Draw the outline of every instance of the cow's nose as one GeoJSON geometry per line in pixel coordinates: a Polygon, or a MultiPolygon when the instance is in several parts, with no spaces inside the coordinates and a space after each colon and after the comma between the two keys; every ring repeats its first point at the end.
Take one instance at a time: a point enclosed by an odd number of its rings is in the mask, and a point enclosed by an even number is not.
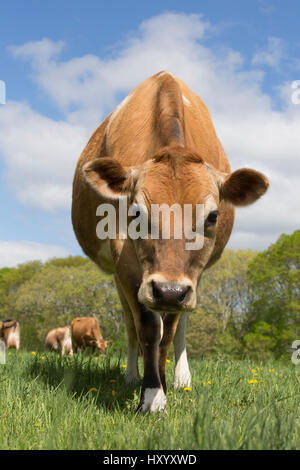
{"type": "Polygon", "coordinates": [[[162,306],[167,306],[171,307],[182,306],[186,301],[189,294],[191,290],[191,286],[187,285],[175,284],[168,284],[152,281],[153,297],[157,305],[162,306]]]}

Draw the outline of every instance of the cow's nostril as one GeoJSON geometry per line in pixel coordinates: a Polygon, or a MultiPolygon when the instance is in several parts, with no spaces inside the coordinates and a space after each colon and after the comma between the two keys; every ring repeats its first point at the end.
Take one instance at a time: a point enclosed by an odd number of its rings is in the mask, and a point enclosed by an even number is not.
{"type": "Polygon", "coordinates": [[[180,303],[183,303],[186,298],[186,297],[188,293],[191,289],[191,286],[182,286],[180,289],[180,290],[179,294],[178,299],[180,303]]]}
{"type": "Polygon", "coordinates": [[[161,290],[159,286],[159,284],[154,281],[152,281],[152,286],[153,296],[156,301],[159,301],[162,295],[161,290]]]}
{"type": "Polygon", "coordinates": [[[157,304],[168,306],[179,306],[184,303],[188,294],[191,290],[191,286],[187,286],[178,284],[170,284],[160,283],[153,281],[152,282],[153,298],[157,304]]]}

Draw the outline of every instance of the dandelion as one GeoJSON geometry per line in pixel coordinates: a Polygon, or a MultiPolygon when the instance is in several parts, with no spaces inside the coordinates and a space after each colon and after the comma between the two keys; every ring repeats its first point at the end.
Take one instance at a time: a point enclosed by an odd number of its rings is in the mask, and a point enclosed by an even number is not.
{"type": "Polygon", "coordinates": [[[99,390],[97,388],[93,387],[92,388],[91,387],[89,391],[92,392],[96,392],[99,390]]]}
{"type": "Polygon", "coordinates": [[[46,358],[43,356],[41,356],[40,359],[43,360],[46,358]]]}
{"type": "Polygon", "coordinates": [[[259,382],[255,379],[251,379],[250,381],[249,379],[249,384],[255,384],[259,382]]]}
{"type": "Polygon", "coordinates": [[[205,386],[206,386],[206,382],[203,382],[202,385],[205,386]]]}
{"type": "Polygon", "coordinates": [[[208,381],[207,384],[210,385],[213,383],[210,381],[208,381]]]}
{"type": "Polygon", "coordinates": [[[127,367],[126,364],[123,364],[122,367],[125,368],[127,367]]]}
{"type": "Polygon", "coordinates": [[[36,355],[36,352],[34,351],[32,351],[32,355],[36,355]]]}
{"type": "Polygon", "coordinates": [[[168,359],[166,359],[166,362],[168,363],[172,362],[168,359]]]}
{"type": "Polygon", "coordinates": [[[253,374],[257,374],[257,373],[256,369],[251,369],[251,371],[253,374]]]}
{"type": "Polygon", "coordinates": [[[270,374],[271,372],[275,372],[275,369],[269,369],[270,374]]]}
{"type": "Polygon", "coordinates": [[[191,391],[191,387],[184,387],[184,391],[191,391]]]}
{"type": "Polygon", "coordinates": [[[112,396],[115,396],[117,392],[114,390],[112,390],[112,396]]]}

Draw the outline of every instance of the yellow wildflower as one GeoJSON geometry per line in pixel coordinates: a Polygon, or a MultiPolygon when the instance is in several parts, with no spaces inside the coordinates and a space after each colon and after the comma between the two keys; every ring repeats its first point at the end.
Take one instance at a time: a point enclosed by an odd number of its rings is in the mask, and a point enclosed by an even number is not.
{"type": "Polygon", "coordinates": [[[191,387],[184,387],[184,391],[191,391],[191,387]]]}
{"type": "Polygon", "coordinates": [[[275,369],[269,369],[269,372],[275,372],[275,369]]]}
{"type": "Polygon", "coordinates": [[[251,379],[250,381],[249,379],[249,384],[255,384],[259,382],[255,379],[251,379]]]}
{"type": "Polygon", "coordinates": [[[97,388],[93,387],[88,391],[95,392],[99,391],[98,390],[97,388]]]}
{"type": "Polygon", "coordinates": [[[34,351],[32,351],[32,355],[36,355],[36,352],[34,351]]]}
{"type": "Polygon", "coordinates": [[[117,392],[114,390],[112,390],[112,395],[115,396],[117,392]]]}

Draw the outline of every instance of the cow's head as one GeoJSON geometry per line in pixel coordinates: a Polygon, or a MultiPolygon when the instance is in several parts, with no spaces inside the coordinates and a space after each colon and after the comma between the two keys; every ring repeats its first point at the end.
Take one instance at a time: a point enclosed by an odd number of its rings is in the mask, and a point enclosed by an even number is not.
{"type": "Polygon", "coordinates": [[[106,349],[108,345],[109,344],[113,341],[111,340],[104,340],[102,339],[97,342],[97,348],[99,352],[99,354],[104,355],[106,355],[106,349]]]}
{"type": "MultiPolygon", "coordinates": [[[[226,205],[237,206],[246,206],[253,203],[265,193],[269,184],[267,179],[263,174],[251,169],[240,169],[231,173],[223,173],[206,164],[197,153],[181,147],[165,147],[150,160],[137,167],[123,167],[116,159],[106,158],[95,159],[84,166],[83,171],[87,181],[105,202],[116,202],[119,198],[127,196],[130,210],[134,213],[134,206],[140,211],[134,216],[144,221],[148,219],[146,230],[148,238],[132,239],[141,271],[141,282],[138,294],[139,301],[152,310],[169,312],[188,311],[196,307],[197,287],[200,277],[213,252],[219,227],[218,237],[222,237],[226,215],[224,209],[226,205]],[[171,222],[169,240],[162,237],[162,218],[156,211],[152,212],[152,208],[163,204],[181,210],[169,212],[171,222]],[[194,233],[200,232],[195,237],[193,247],[187,244],[193,241],[187,237],[183,229],[179,238],[176,231],[181,222],[184,227],[184,208],[188,205],[191,209],[191,220],[194,233]],[[196,204],[201,208],[200,212],[202,224],[197,226],[196,204]],[[154,233],[159,234],[158,240],[150,236],[154,226],[154,233]]],[[[133,222],[129,215],[127,223],[133,222]]]]}

